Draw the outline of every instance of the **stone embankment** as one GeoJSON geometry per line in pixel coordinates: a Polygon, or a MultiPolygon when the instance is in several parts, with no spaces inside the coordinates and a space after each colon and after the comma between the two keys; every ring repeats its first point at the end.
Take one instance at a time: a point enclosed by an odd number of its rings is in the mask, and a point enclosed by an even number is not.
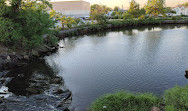
{"type": "Polygon", "coordinates": [[[188,24],[188,20],[164,20],[166,21],[162,21],[161,24],[188,24]]]}
{"type": "MultiPolygon", "coordinates": [[[[64,30],[60,31],[58,35],[56,35],[60,38],[62,38],[70,36],[74,36],[87,34],[93,32],[101,31],[103,30],[112,29],[124,27],[131,27],[134,25],[128,26],[130,25],[126,26],[122,24],[120,25],[115,26],[117,25],[107,24],[106,25],[90,26],[83,27],[70,29],[66,30],[64,30]]],[[[146,25],[160,25],[161,23],[161,25],[165,24],[163,25],[168,24],[188,24],[188,20],[163,20],[158,23],[145,24],[146,25]]],[[[144,22],[143,24],[139,24],[137,25],[142,25],[140,26],[144,25],[144,22]]]]}

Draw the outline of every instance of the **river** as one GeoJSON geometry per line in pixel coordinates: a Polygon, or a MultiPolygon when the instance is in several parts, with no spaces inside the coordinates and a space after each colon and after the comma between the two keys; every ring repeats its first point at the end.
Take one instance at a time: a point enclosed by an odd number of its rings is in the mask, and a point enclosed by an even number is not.
{"type": "Polygon", "coordinates": [[[95,99],[107,93],[113,93],[118,91],[123,90],[134,92],[150,92],[158,95],[162,95],[166,89],[172,88],[177,85],[183,86],[188,84],[188,79],[184,76],[185,72],[188,68],[188,26],[163,25],[165,26],[147,27],[138,27],[119,29],[99,32],[82,36],[70,37],[65,38],[60,41],[59,45],[65,47],[60,49],[55,53],[49,56],[45,57],[45,61],[53,70],[55,72],[64,79],[65,85],[72,93],[72,105],[76,111],[85,111],[91,104],[95,99]]]}

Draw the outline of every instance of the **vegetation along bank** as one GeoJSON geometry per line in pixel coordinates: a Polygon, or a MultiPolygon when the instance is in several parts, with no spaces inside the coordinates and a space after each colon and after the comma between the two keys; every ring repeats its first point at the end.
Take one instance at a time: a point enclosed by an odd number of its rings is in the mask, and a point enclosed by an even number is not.
{"type": "Polygon", "coordinates": [[[135,26],[151,25],[156,26],[154,25],[170,24],[188,24],[188,20],[167,20],[159,19],[150,18],[146,19],[132,20],[118,20],[108,21],[107,23],[103,24],[94,24],[83,26],[78,27],[66,30],[62,30],[56,35],[61,38],[71,36],[73,36],[87,34],[93,32],[109,29],[121,28],[125,27],[129,28],[135,26]]]}
{"type": "Polygon", "coordinates": [[[172,89],[166,90],[163,97],[159,97],[150,93],[138,93],[134,94],[129,92],[120,92],[113,94],[108,94],[104,96],[101,97],[94,102],[93,103],[90,108],[89,111],[187,111],[188,109],[188,86],[182,87],[177,86],[173,88],[172,89]]]}

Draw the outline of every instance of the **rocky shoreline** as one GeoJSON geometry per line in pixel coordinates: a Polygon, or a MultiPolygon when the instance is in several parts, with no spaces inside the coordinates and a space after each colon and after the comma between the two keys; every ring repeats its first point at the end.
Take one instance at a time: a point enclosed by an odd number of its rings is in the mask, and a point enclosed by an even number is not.
{"type": "Polygon", "coordinates": [[[49,55],[57,51],[59,47],[57,44],[57,46],[49,47],[46,45],[41,48],[37,50],[30,50],[32,51],[25,53],[27,52],[19,53],[15,52],[11,51],[13,52],[8,52],[9,49],[6,48],[4,53],[0,54],[0,71],[7,70],[18,67],[26,65],[28,60],[43,59],[44,56],[49,55]]]}
{"type": "Polygon", "coordinates": [[[27,53],[21,53],[11,52],[6,49],[4,53],[0,53],[0,106],[0,110],[5,111],[12,111],[10,110],[19,111],[25,110],[34,111],[42,111],[40,110],[49,111],[53,110],[62,111],[69,111],[74,109],[72,108],[71,110],[70,106],[72,97],[71,91],[70,91],[64,87],[64,83],[63,78],[59,77],[53,70],[52,68],[45,63],[45,60],[43,60],[44,56],[50,55],[58,50],[59,46],[47,47],[49,46],[44,46],[43,48],[36,50],[32,50],[31,52],[27,53]],[[39,66],[42,69],[38,69],[39,66]]]}

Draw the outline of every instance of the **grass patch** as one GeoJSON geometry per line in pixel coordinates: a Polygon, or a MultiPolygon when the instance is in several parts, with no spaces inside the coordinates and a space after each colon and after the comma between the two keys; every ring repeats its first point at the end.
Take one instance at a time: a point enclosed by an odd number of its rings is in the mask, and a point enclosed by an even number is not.
{"type": "Polygon", "coordinates": [[[150,93],[143,93],[145,94],[138,93],[134,94],[129,92],[118,92],[114,94],[108,94],[106,95],[101,97],[94,102],[89,109],[89,111],[150,111],[153,106],[160,108],[163,111],[188,111],[188,86],[182,87],[178,86],[174,87],[174,88],[166,90],[163,97],[158,97],[150,93]]]}
{"type": "Polygon", "coordinates": [[[119,93],[112,94],[108,94],[96,100],[92,105],[89,110],[90,111],[150,111],[152,106],[156,106],[159,107],[162,102],[162,99],[154,95],[149,93],[139,94],[140,93],[135,94],[128,92],[117,92],[119,93]]]}
{"type": "Polygon", "coordinates": [[[166,111],[188,111],[188,86],[182,87],[177,86],[173,88],[166,91],[165,92],[164,98],[166,106],[166,108],[165,106],[166,111]],[[174,109],[172,110],[169,109],[174,109]]]}

